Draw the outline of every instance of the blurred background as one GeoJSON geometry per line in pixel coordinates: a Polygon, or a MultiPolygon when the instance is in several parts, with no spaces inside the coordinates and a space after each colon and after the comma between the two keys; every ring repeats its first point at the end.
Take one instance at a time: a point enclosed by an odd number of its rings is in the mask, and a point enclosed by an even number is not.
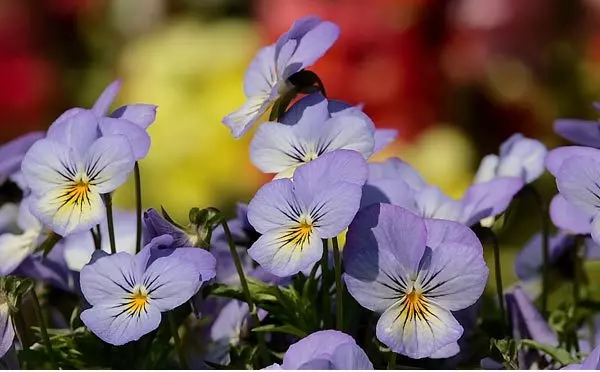
{"type": "MultiPolygon", "coordinates": [[[[118,103],[157,103],[158,119],[150,128],[153,143],[149,156],[141,163],[144,207],[164,207],[178,218],[185,218],[190,207],[211,205],[231,212],[235,201],[248,201],[259,186],[270,178],[256,171],[248,159],[249,135],[234,141],[220,119],[243,103],[242,80],[246,67],[258,48],[274,42],[299,17],[314,13],[341,26],[341,38],[313,69],[320,75],[331,97],[362,105],[378,127],[399,129],[401,138],[377,158],[397,155],[415,166],[429,180],[456,197],[468,186],[483,154],[498,152],[498,145],[516,131],[541,140],[551,148],[562,143],[552,130],[553,120],[558,117],[597,118],[591,103],[600,99],[600,0],[159,0],[0,0],[0,144],[33,129],[45,129],[63,110],[75,106],[90,107],[105,86],[118,77],[124,81],[118,103]]],[[[506,240],[508,244],[525,241],[539,228],[539,217],[528,217],[527,208],[521,208],[524,220],[506,240]]],[[[130,183],[116,195],[119,205],[133,207],[133,189],[130,183]]],[[[536,182],[546,197],[555,192],[553,180],[548,175],[536,182]]]]}

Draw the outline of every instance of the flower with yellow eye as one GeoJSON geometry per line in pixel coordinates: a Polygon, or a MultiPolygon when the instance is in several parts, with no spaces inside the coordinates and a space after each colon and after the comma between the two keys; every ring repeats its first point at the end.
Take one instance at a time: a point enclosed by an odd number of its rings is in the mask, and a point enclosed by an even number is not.
{"type": "Polygon", "coordinates": [[[161,313],[171,310],[189,300],[200,288],[203,283],[213,278],[216,273],[216,260],[212,254],[200,248],[168,248],[173,242],[171,237],[164,235],[155,239],[134,256],[124,251],[109,256],[101,250],[96,250],[90,263],[81,270],[80,281],[82,293],[92,307],[82,312],[81,319],[90,330],[104,341],[113,345],[122,345],[136,340],[157,328],[161,320],[161,313]]]}
{"type": "Polygon", "coordinates": [[[64,236],[75,232],[88,230],[103,220],[106,214],[101,195],[112,192],[125,181],[133,169],[135,160],[128,139],[122,135],[112,135],[96,138],[98,119],[88,111],[81,111],[66,119],[71,123],[70,130],[60,142],[55,139],[46,138],[38,141],[27,152],[22,163],[22,173],[34,197],[30,208],[33,215],[57,233],[64,236]]]}
{"type": "Polygon", "coordinates": [[[248,249],[248,254],[266,270],[277,276],[290,276],[308,268],[320,259],[323,253],[322,239],[333,238],[346,229],[358,211],[361,195],[361,190],[366,178],[367,168],[366,162],[359,152],[348,150],[338,150],[322,155],[317,159],[299,167],[296,171],[293,179],[279,179],[270,182],[260,189],[250,203],[248,209],[248,221],[262,236],[248,249]]]}
{"type": "Polygon", "coordinates": [[[483,258],[481,243],[469,228],[456,222],[421,218],[400,207],[388,204],[374,204],[361,210],[349,228],[344,253],[345,281],[350,294],[364,307],[381,314],[376,329],[377,338],[395,352],[414,358],[445,358],[456,354],[459,350],[457,342],[464,330],[451,312],[464,309],[474,304],[482,294],[488,277],[488,269],[483,258]]]}

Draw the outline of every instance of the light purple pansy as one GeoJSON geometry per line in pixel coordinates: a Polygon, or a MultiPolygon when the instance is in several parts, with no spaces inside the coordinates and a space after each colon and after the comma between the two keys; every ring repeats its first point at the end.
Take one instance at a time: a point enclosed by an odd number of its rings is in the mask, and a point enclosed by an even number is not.
{"type": "Polygon", "coordinates": [[[30,147],[38,140],[44,137],[44,132],[37,131],[28,133],[0,146],[0,185],[8,179],[15,181],[23,190],[26,186],[18,182],[21,178],[19,174],[20,172],[22,159],[30,147]]]}
{"type": "Polygon", "coordinates": [[[124,182],[133,169],[135,160],[127,138],[121,135],[112,135],[99,138],[89,131],[88,123],[97,121],[89,112],[83,111],[68,119],[73,125],[60,142],[48,138],[38,141],[29,149],[22,162],[23,175],[34,196],[30,210],[42,223],[63,236],[76,232],[88,230],[105,219],[105,207],[100,195],[112,192],[124,182]]]}
{"type": "Polygon", "coordinates": [[[294,105],[292,109],[299,106],[289,117],[296,121],[296,111],[302,111],[296,123],[289,122],[286,114],[281,123],[275,122],[267,122],[260,126],[251,142],[250,149],[251,160],[260,170],[266,173],[278,173],[277,178],[291,177],[297,167],[313,160],[326,153],[340,149],[344,149],[357,151],[367,160],[373,152],[375,127],[372,122],[362,111],[349,109],[331,116],[328,108],[328,101],[318,93],[304,98],[294,105]]]}
{"type": "Polygon", "coordinates": [[[367,174],[367,163],[359,152],[348,150],[337,150],[326,154],[298,168],[294,175],[293,181],[289,179],[274,180],[260,188],[250,203],[248,209],[248,219],[256,231],[263,234],[248,250],[248,254],[266,270],[277,276],[290,276],[308,268],[320,259],[323,252],[322,239],[333,238],[347,228],[359,208],[361,189],[367,174]]]}
{"type": "Polygon", "coordinates": [[[345,273],[344,278],[349,292],[362,306],[381,315],[376,327],[376,337],[393,351],[413,358],[438,357],[449,357],[451,353],[440,355],[440,350],[449,350],[455,353],[459,350],[457,343],[464,330],[452,313],[466,308],[474,304],[482,294],[488,277],[488,269],[483,258],[481,243],[470,229],[456,222],[421,218],[400,207],[388,204],[374,204],[360,211],[349,228],[344,253],[345,273]]]}
{"type": "Polygon", "coordinates": [[[290,76],[314,64],[333,45],[339,34],[339,27],[330,22],[324,21],[315,16],[308,16],[297,20],[287,32],[281,35],[275,44],[262,48],[257,54],[249,66],[244,79],[244,91],[247,101],[242,107],[224,118],[223,123],[230,128],[232,135],[237,139],[249,130],[274,103],[281,96],[291,89],[291,84],[287,81],[290,76]]]}
{"type": "Polygon", "coordinates": [[[397,158],[391,158],[383,162],[369,163],[369,177],[363,189],[361,208],[376,203],[388,203],[400,206],[422,217],[456,221],[468,226],[474,225],[484,218],[496,216],[504,212],[514,197],[523,186],[523,181],[516,177],[501,177],[485,182],[474,184],[468,188],[463,197],[458,201],[443,194],[441,190],[434,186],[429,186],[411,166],[397,158]]]}
{"type": "Polygon", "coordinates": [[[147,132],[148,126],[156,119],[156,106],[148,104],[132,104],[120,107],[109,115],[109,109],[120,89],[121,82],[117,80],[109,85],[102,93],[94,105],[92,109],[75,108],[65,111],[48,129],[47,137],[59,141],[66,140],[70,142],[71,133],[76,125],[85,125],[89,128],[85,135],[95,138],[103,136],[122,135],[127,138],[136,161],[145,157],[149,151],[151,139],[147,132]],[[96,121],[88,120],[81,122],[73,121],[73,117],[84,112],[94,117],[96,121]]]}
{"type": "Polygon", "coordinates": [[[600,150],[586,147],[571,146],[556,149],[551,151],[546,158],[546,166],[551,173],[556,177],[556,183],[559,191],[566,201],[581,213],[580,219],[588,218],[591,220],[590,229],[592,237],[598,244],[600,241],[600,150]]]}
{"type": "Polygon", "coordinates": [[[526,183],[531,183],[541,176],[544,171],[544,159],[547,153],[546,147],[539,141],[525,137],[520,132],[513,135],[501,145],[499,155],[490,154],[483,158],[474,180],[477,183],[489,181],[499,177],[516,177],[520,178],[526,183]]]}
{"type": "Polygon", "coordinates": [[[141,252],[134,256],[124,252],[108,255],[102,251],[95,251],[91,264],[86,265],[81,271],[80,280],[81,289],[85,299],[93,306],[82,312],[81,319],[88,328],[102,340],[113,345],[122,345],[136,340],[157,328],[161,320],[161,313],[171,310],[189,300],[200,288],[203,282],[212,279],[215,273],[215,259],[207,251],[192,248],[164,249],[158,248],[164,243],[172,242],[169,236],[165,235],[154,240],[143,248],[141,252]]]}
{"type": "Polygon", "coordinates": [[[0,292],[0,358],[4,357],[5,354],[9,351],[12,346],[15,335],[9,311],[9,306],[4,294],[0,292]]]}
{"type": "Polygon", "coordinates": [[[316,370],[373,370],[373,365],[369,360],[365,352],[358,346],[353,338],[345,333],[333,330],[325,330],[315,332],[302,339],[289,347],[284,357],[282,365],[274,364],[264,369],[297,370],[309,369],[316,370]]]}
{"type": "Polygon", "coordinates": [[[253,164],[266,173],[277,173],[279,178],[292,176],[294,169],[300,165],[310,161],[325,153],[340,149],[347,149],[360,152],[366,159],[393,141],[397,135],[397,130],[376,130],[374,123],[360,108],[338,101],[328,100],[318,92],[302,98],[285,113],[280,122],[267,122],[258,129],[251,143],[250,153],[253,164]]]}

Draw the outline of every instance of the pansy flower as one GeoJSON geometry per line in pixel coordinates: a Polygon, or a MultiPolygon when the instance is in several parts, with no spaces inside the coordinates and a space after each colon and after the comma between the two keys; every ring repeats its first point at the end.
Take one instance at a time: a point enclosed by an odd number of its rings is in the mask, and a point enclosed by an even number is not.
{"type": "Polygon", "coordinates": [[[61,142],[48,138],[36,142],[29,150],[23,159],[22,170],[25,179],[35,197],[30,208],[34,216],[57,233],[64,236],[74,232],[88,230],[103,220],[106,214],[101,195],[112,192],[125,181],[133,169],[135,160],[127,137],[120,135],[105,136],[97,139],[94,133],[90,131],[90,122],[94,123],[98,120],[86,111],[73,115],[69,120],[71,127],[61,142]]]}
{"type": "MultiPolygon", "coordinates": [[[[251,142],[250,149],[250,154],[253,164],[266,173],[278,173],[277,178],[292,176],[295,168],[315,159],[323,154],[339,149],[353,150],[362,154],[365,159],[369,158],[375,149],[375,126],[368,116],[359,109],[337,101],[329,101],[320,94],[316,93],[305,97],[292,106],[279,122],[267,122],[260,126],[251,142]]],[[[384,136],[377,137],[383,142],[378,145],[379,149],[395,138],[396,131],[391,131],[392,138],[389,138],[390,132],[386,131],[384,136]]]]}
{"type": "Polygon", "coordinates": [[[121,135],[126,137],[132,149],[136,161],[145,157],[149,150],[151,141],[147,131],[148,126],[153,123],[156,117],[156,106],[148,104],[132,104],[121,107],[108,115],[109,108],[119,91],[121,85],[120,81],[115,81],[106,88],[95,103],[92,109],[74,108],[66,111],[49,127],[47,137],[59,141],[70,138],[74,125],[88,125],[88,135],[97,138],[102,136],[121,135]],[[97,121],[87,120],[83,122],[75,122],[72,117],[85,112],[95,117],[97,121]]]}
{"type": "Polygon", "coordinates": [[[282,365],[274,364],[264,369],[299,370],[307,369],[316,370],[372,370],[373,366],[365,352],[358,346],[353,338],[345,333],[333,330],[325,330],[312,333],[289,347],[284,356],[282,365]]]}
{"type": "Polygon", "coordinates": [[[466,308],[474,304],[482,294],[488,277],[488,269],[483,258],[481,243],[470,229],[456,222],[421,218],[400,207],[388,204],[374,204],[360,211],[349,227],[344,255],[345,271],[344,277],[349,293],[364,307],[381,314],[376,327],[376,337],[394,352],[413,358],[431,357],[446,349],[454,353],[458,352],[457,342],[463,333],[463,329],[452,313],[466,308]]]}
{"type": "Polygon", "coordinates": [[[361,208],[376,203],[388,203],[400,206],[422,217],[456,221],[468,226],[472,226],[484,218],[496,216],[504,212],[514,197],[523,186],[523,181],[516,177],[501,177],[485,182],[473,184],[466,191],[462,198],[458,200],[453,199],[445,195],[438,187],[428,185],[411,166],[397,158],[392,158],[382,162],[369,163],[369,176],[363,190],[361,208]]]}
{"type": "Polygon", "coordinates": [[[28,133],[17,138],[1,146],[0,147],[0,185],[8,179],[10,179],[18,184],[21,189],[25,189],[26,187],[21,180],[20,172],[22,159],[29,148],[38,140],[44,137],[44,133],[38,131],[28,133]]]}
{"type": "Polygon", "coordinates": [[[289,276],[308,268],[321,258],[323,251],[321,239],[336,237],[350,224],[359,207],[362,185],[366,179],[367,167],[365,160],[358,152],[347,150],[338,150],[322,156],[296,170],[293,181],[289,179],[274,180],[261,187],[249,204],[248,219],[256,231],[263,234],[250,248],[247,253],[266,270],[277,276],[289,276]]]}
{"type": "Polygon", "coordinates": [[[539,141],[525,137],[520,132],[513,135],[501,145],[499,155],[491,154],[484,157],[481,162],[474,179],[475,183],[485,182],[500,177],[517,177],[522,179],[526,183],[531,183],[541,176],[544,171],[544,159],[547,153],[546,147],[539,141]]]}
{"type": "MultiPolygon", "coordinates": [[[[91,263],[82,268],[80,279],[82,293],[92,307],[82,312],[81,319],[88,328],[102,340],[113,345],[122,345],[137,339],[159,327],[161,319],[161,313],[171,310],[189,300],[199,289],[202,283],[213,278],[215,273],[215,260],[209,252],[198,248],[182,249],[163,249],[157,248],[164,243],[160,237],[158,240],[146,245],[142,251],[134,256],[124,252],[108,255],[101,251],[95,252],[91,263]]],[[[171,238],[165,235],[167,241],[171,238]]]]}
{"type": "Polygon", "coordinates": [[[552,150],[546,158],[546,167],[556,178],[556,183],[561,196],[579,212],[578,225],[573,227],[583,230],[579,224],[587,219],[593,239],[600,244],[600,150],[588,147],[568,146],[552,150]]]}
{"type": "Polygon", "coordinates": [[[280,36],[275,44],[262,48],[257,54],[249,66],[244,79],[244,92],[247,98],[246,103],[239,109],[223,119],[223,123],[230,129],[233,136],[239,138],[253,126],[272,106],[277,99],[291,89],[291,84],[287,79],[294,74],[314,64],[333,45],[339,34],[339,28],[331,22],[323,21],[315,16],[307,16],[296,21],[288,31],[280,36]]]}
{"type": "Polygon", "coordinates": [[[562,369],[569,370],[600,370],[600,346],[597,346],[581,363],[571,364],[562,369]]]}

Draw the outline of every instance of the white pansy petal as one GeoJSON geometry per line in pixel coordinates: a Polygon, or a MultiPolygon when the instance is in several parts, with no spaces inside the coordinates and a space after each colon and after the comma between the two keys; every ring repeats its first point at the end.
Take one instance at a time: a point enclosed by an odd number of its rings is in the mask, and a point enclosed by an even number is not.
{"type": "Polygon", "coordinates": [[[47,139],[43,139],[38,141],[32,146],[23,159],[22,168],[23,176],[34,194],[38,195],[42,195],[55,188],[63,185],[74,177],[78,173],[80,166],[74,156],[74,153],[67,147],[55,141],[47,139]]]}
{"type": "Polygon", "coordinates": [[[294,227],[287,227],[277,228],[269,231],[260,237],[252,246],[247,253],[266,270],[275,275],[282,277],[290,276],[308,268],[315,263],[321,258],[323,250],[321,238],[314,230],[310,232],[304,230],[299,226],[294,227]]]}
{"type": "Polygon", "coordinates": [[[306,159],[308,148],[305,142],[301,140],[297,137],[295,127],[274,122],[266,122],[259,127],[250,144],[250,156],[254,165],[262,171],[266,173],[278,173],[295,166],[302,164],[306,159]]]}
{"type": "Polygon", "coordinates": [[[224,118],[223,119],[223,123],[230,128],[232,135],[237,139],[247,132],[274,103],[276,97],[271,97],[269,93],[254,96],[250,96],[244,104],[240,108],[224,118]]]}
{"type": "Polygon", "coordinates": [[[102,194],[112,192],[124,182],[132,171],[134,167],[135,161],[132,150],[126,137],[121,135],[111,135],[99,139],[92,145],[87,154],[85,161],[85,172],[90,181],[91,185],[95,186],[97,192],[102,194]]]}
{"type": "Polygon", "coordinates": [[[358,116],[350,115],[339,115],[330,119],[322,125],[321,133],[319,140],[316,144],[317,153],[327,152],[339,149],[353,150],[360,153],[367,159],[373,152],[375,142],[374,133],[369,126],[369,123],[358,116]]]}
{"type": "Polygon", "coordinates": [[[245,76],[243,84],[244,88],[244,92],[247,97],[252,97],[268,95],[270,94],[271,90],[277,83],[277,77],[275,61],[275,46],[268,46],[259,50],[255,57],[250,64],[245,76]]]}
{"type": "Polygon", "coordinates": [[[92,186],[86,190],[77,186],[67,186],[54,189],[41,196],[32,203],[31,209],[32,213],[36,216],[46,225],[60,235],[65,236],[75,232],[88,230],[95,225],[101,222],[105,217],[105,208],[100,195],[96,189],[92,186]]]}
{"type": "Polygon", "coordinates": [[[11,274],[35,249],[38,236],[38,231],[29,231],[19,235],[8,233],[0,235],[0,276],[5,276],[11,274]]]}
{"type": "Polygon", "coordinates": [[[383,313],[378,322],[376,328],[377,338],[395,352],[405,355],[411,358],[418,359],[432,356],[442,348],[457,341],[463,333],[463,328],[449,311],[430,301],[422,301],[417,304],[411,305],[407,299],[398,302],[383,313]]]}

